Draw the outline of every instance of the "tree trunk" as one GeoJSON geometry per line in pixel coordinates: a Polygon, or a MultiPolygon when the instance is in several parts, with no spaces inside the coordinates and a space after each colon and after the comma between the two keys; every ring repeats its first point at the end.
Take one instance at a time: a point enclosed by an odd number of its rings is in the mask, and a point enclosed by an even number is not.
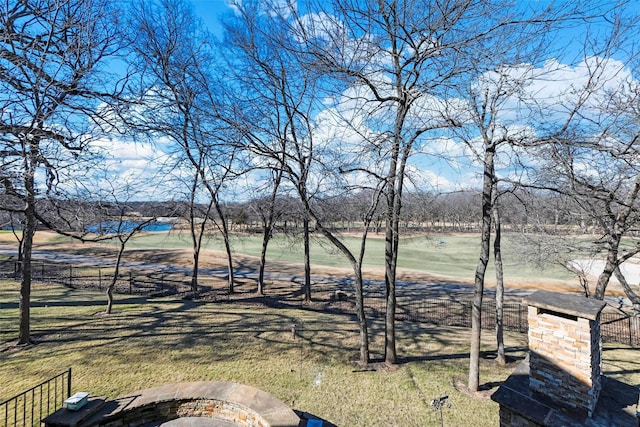
{"type": "Polygon", "coordinates": [[[311,278],[310,255],[310,241],[309,220],[306,212],[303,220],[304,260],[304,284],[303,288],[304,296],[304,303],[311,303],[311,278]]]}
{"type": "Polygon", "coordinates": [[[113,305],[113,290],[117,279],[115,275],[113,280],[107,288],[106,292],[107,298],[107,306],[105,312],[107,314],[111,314],[113,305]]]}
{"type": "Polygon", "coordinates": [[[223,212],[222,207],[217,199],[213,197],[213,202],[220,221],[219,229],[222,233],[226,254],[227,259],[228,281],[228,293],[233,294],[235,290],[234,287],[235,281],[234,277],[233,258],[232,250],[230,240],[230,236],[228,227],[226,219],[223,212]]]}
{"type": "Polygon", "coordinates": [[[227,258],[228,282],[228,293],[231,294],[235,292],[235,279],[234,274],[233,259],[231,247],[229,237],[229,235],[225,233],[224,240],[225,247],[227,258]]]}
{"type": "Polygon", "coordinates": [[[633,291],[630,285],[627,281],[625,277],[618,266],[614,271],[615,276],[623,288],[627,297],[628,297],[632,304],[633,304],[634,308],[640,306],[640,295],[633,291]]]}
{"type": "Polygon", "coordinates": [[[113,292],[119,276],[119,269],[121,262],[122,256],[125,249],[126,241],[121,241],[121,245],[117,256],[116,261],[114,273],[111,281],[108,287],[106,292],[107,298],[107,307],[105,313],[107,314],[111,314],[114,300],[113,297],[113,292]]]}
{"type": "Polygon", "coordinates": [[[618,268],[618,249],[622,235],[614,230],[609,236],[607,244],[608,248],[607,255],[605,262],[605,266],[602,273],[599,275],[594,294],[594,298],[601,300],[603,300],[606,289],[611,277],[616,269],[618,268]]]}
{"type": "Polygon", "coordinates": [[[35,207],[35,159],[27,158],[26,161],[28,163],[25,181],[26,196],[25,225],[23,232],[21,248],[22,257],[21,268],[21,277],[19,307],[19,327],[18,344],[28,344],[31,342],[30,331],[30,307],[32,275],[31,267],[33,240],[37,226],[35,207]]]}
{"type": "Polygon", "coordinates": [[[308,200],[303,199],[306,211],[314,219],[317,229],[337,248],[345,255],[353,269],[355,278],[355,288],[356,310],[360,335],[360,363],[364,365],[370,362],[368,329],[364,307],[364,283],[362,273],[362,262],[365,256],[367,236],[370,225],[373,212],[378,205],[379,198],[375,197],[368,213],[365,217],[363,225],[364,228],[360,243],[360,251],[357,259],[348,247],[328,229],[324,227],[321,221],[315,216],[308,203],[308,200]]]}
{"type": "Polygon", "coordinates": [[[265,220],[265,222],[263,225],[264,229],[260,257],[260,261],[258,274],[257,285],[257,293],[260,295],[264,295],[264,277],[266,262],[266,255],[270,238],[271,232],[271,227],[267,225],[265,220]]]}
{"type": "Polygon", "coordinates": [[[353,265],[356,282],[355,294],[356,302],[356,308],[359,328],[360,336],[360,342],[359,346],[360,354],[360,361],[363,365],[369,363],[370,359],[369,349],[368,330],[364,308],[363,281],[361,264],[357,262],[357,265],[353,265]]]}
{"type": "Polygon", "coordinates": [[[200,251],[200,247],[198,243],[199,240],[197,235],[196,228],[195,201],[199,174],[196,170],[191,188],[189,204],[189,222],[193,253],[192,262],[191,291],[197,293],[198,281],[199,255],[200,251]]]}
{"type": "Polygon", "coordinates": [[[199,259],[200,249],[198,244],[194,245],[193,256],[192,268],[191,285],[191,292],[196,293],[198,290],[198,281],[199,263],[199,259]]]}
{"type": "MultiPolygon", "coordinates": [[[[261,215],[263,224],[263,235],[258,278],[258,286],[257,293],[260,295],[264,295],[264,275],[266,263],[266,256],[270,239],[272,238],[272,234],[275,222],[279,215],[276,212],[276,202],[279,188],[284,172],[283,168],[277,168],[275,171],[275,176],[273,180],[273,184],[270,195],[267,214],[262,213],[261,215]]],[[[279,161],[284,164],[284,158],[279,161]]]]}
{"type": "Polygon", "coordinates": [[[319,229],[327,239],[331,241],[347,258],[353,269],[355,278],[355,288],[356,310],[360,335],[360,342],[359,346],[360,358],[360,363],[364,365],[370,362],[368,329],[364,307],[364,295],[363,291],[364,283],[362,273],[362,261],[364,257],[366,241],[367,231],[369,224],[365,221],[365,230],[362,237],[359,258],[357,261],[352,252],[334,235],[330,231],[323,227],[316,217],[316,222],[319,229]]]}
{"type": "Polygon", "coordinates": [[[398,239],[395,213],[395,189],[393,183],[388,183],[390,193],[387,197],[388,207],[385,238],[385,288],[386,294],[385,337],[385,362],[392,364],[397,363],[397,358],[395,334],[396,292],[395,286],[396,276],[397,245],[398,239]]]}
{"type": "Polygon", "coordinates": [[[481,325],[482,305],[485,275],[490,255],[491,221],[492,190],[494,177],[493,171],[494,153],[491,148],[487,148],[485,152],[482,203],[482,222],[480,254],[475,274],[474,289],[474,294],[472,306],[472,323],[470,353],[469,378],[468,386],[471,391],[478,391],[479,387],[479,368],[481,337],[481,325]]]}
{"type": "Polygon", "coordinates": [[[503,272],[503,266],[501,254],[501,226],[498,199],[498,193],[496,184],[494,183],[492,191],[493,206],[492,207],[495,234],[494,243],[494,261],[496,273],[496,337],[497,351],[496,360],[498,364],[505,366],[506,362],[504,341],[503,324],[504,281],[503,272]]]}
{"type": "Polygon", "coordinates": [[[395,318],[397,305],[396,294],[396,277],[399,240],[399,215],[401,207],[401,194],[400,190],[402,185],[401,176],[398,172],[400,151],[399,118],[396,117],[396,134],[387,176],[386,189],[386,201],[387,205],[385,227],[385,286],[386,296],[385,333],[385,362],[392,364],[397,363],[395,324],[395,318]]]}
{"type": "Polygon", "coordinates": [[[200,226],[197,229],[195,223],[196,219],[194,210],[195,204],[195,197],[196,189],[195,184],[197,184],[197,174],[194,180],[194,186],[192,189],[192,198],[190,201],[190,221],[193,249],[193,262],[192,267],[191,290],[195,294],[198,290],[199,266],[199,262],[203,239],[206,231],[206,227],[213,205],[213,200],[211,199],[208,204],[206,211],[203,216],[200,226]]]}
{"type": "Polygon", "coordinates": [[[189,205],[189,219],[192,242],[192,248],[193,252],[192,263],[191,290],[193,293],[197,293],[198,287],[199,257],[202,245],[202,240],[205,230],[206,224],[212,205],[212,201],[210,201],[206,212],[199,228],[196,227],[196,215],[195,211],[196,203],[196,194],[199,174],[197,170],[196,172],[191,189],[189,205]]]}

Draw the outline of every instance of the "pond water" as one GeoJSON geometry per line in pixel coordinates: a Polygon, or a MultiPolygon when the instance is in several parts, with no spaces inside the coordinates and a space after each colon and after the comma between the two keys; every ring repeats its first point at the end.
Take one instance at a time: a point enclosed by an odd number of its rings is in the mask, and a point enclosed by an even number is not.
{"type": "MultiPolygon", "coordinates": [[[[85,227],[85,232],[100,234],[127,233],[131,232],[143,222],[141,221],[103,221],[101,223],[85,227]]],[[[157,232],[170,231],[174,225],[169,222],[154,221],[143,226],[142,231],[149,232],[157,232]]]]}

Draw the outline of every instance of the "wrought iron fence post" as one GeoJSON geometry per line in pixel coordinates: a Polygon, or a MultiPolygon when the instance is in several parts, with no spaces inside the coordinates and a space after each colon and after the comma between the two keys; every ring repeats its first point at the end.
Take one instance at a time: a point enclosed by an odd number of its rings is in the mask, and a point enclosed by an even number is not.
{"type": "Polygon", "coordinates": [[[0,403],[0,425],[5,426],[40,426],[42,419],[64,406],[64,400],[68,398],[71,394],[71,367],[67,370],[57,375],[56,375],[25,391],[0,403]]]}
{"type": "Polygon", "coordinates": [[[522,329],[522,304],[520,303],[518,303],[518,330],[519,332],[523,332],[522,329]]]}
{"type": "Polygon", "coordinates": [[[71,395],[72,387],[72,369],[70,366],[68,369],[67,389],[67,397],[68,399],[71,395]]]}

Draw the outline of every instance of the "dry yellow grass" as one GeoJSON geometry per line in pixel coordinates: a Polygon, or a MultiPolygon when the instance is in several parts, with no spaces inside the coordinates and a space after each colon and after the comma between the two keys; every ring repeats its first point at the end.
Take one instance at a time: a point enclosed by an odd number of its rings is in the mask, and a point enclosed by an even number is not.
{"type": "MultiPolygon", "coordinates": [[[[430,399],[450,395],[452,407],[444,412],[445,426],[484,426],[497,424],[497,405],[488,399],[488,391],[471,397],[455,388],[456,379],[466,377],[469,331],[461,328],[440,328],[406,321],[398,323],[398,349],[401,360],[397,366],[375,371],[363,370],[353,363],[357,356],[357,329],[353,316],[290,308],[274,309],[247,303],[203,303],[171,298],[149,300],[119,296],[114,315],[104,316],[104,295],[88,291],[73,291],[60,286],[38,285],[34,286],[33,333],[37,344],[25,347],[12,346],[17,330],[17,285],[11,282],[0,282],[0,352],[0,401],[69,367],[73,368],[74,391],[89,391],[93,394],[113,397],[141,389],[171,382],[205,380],[229,380],[256,386],[276,396],[294,408],[314,414],[342,426],[438,426],[440,417],[430,408],[430,399]],[[292,340],[291,323],[298,324],[298,336],[292,340]]],[[[604,369],[614,376],[635,385],[640,384],[640,364],[633,349],[618,345],[605,347],[604,369]]],[[[514,362],[506,367],[497,366],[490,358],[482,359],[481,382],[495,387],[510,374],[526,346],[526,335],[509,333],[506,338],[509,356],[514,362]]],[[[373,355],[380,359],[383,346],[383,324],[371,321],[373,355]]],[[[493,339],[491,331],[483,334],[484,351],[491,351],[493,339]]]]}
{"type": "MultiPolygon", "coordinates": [[[[87,390],[92,393],[111,397],[170,382],[204,380],[229,380],[253,385],[273,394],[296,409],[312,413],[342,426],[440,426],[439,414],[431,410],[430,399],[450,395],[452,407],[444,411],[445,426],[484,426],[497,424],[497,405],[487,398],[489,391],[472,397],[455,388],[456,379],[467,377],[469,330],[457,328],[439,328],[423,324],[404,322],[398,323],[398,351],[402,361],[398,366],[375,371],[363,370],[352,363],[357,357],[357,328],[352,316],[291,308],[273,309],[245,302],[225,303],[205,303],[169,298],[150,300],[118,296],[114,315],[103,316],[105,300],[102,294],[89,291],[74,291],[58,286],[35,284],[33,295],[33,331],[37,345],[17,348],[11,344],[17,333],[17,283],[0,282],[0,401],[69,367],[73,367],[74,391],[87,390]],[[298,324],[298,339],[291,339],[291,323],[298,324]]],[[[608,374],[636,386],[640,385],[640,365],[634,349],[619,345],[607,345],[604,354],[604,369],[608,374]]],[[[482,359],[481,383],[494,386],[505,380],[524,353],[527,336],[509,333],[506,340],[513,363],[506,367],[496,366],[490,358],[482,359]]],[[[190,265],[189,250],[152,250],[136,249],[125,252],[127,259],[190,265]]],[[[114,249],[103,245],[56,243],[47,233],[37,232],[38,248],[61,250],[112,257],[114,249]]],[[[382,358],[383,324],[373,319],[371,325],[373,357],[382,358]]],[[[224,257],[216,251],[208,251],[203,258],[203,267],[223,266],[224,257]]],[[[491,352],[493,340],[491,331],[484,331],[484,351],[491,352]]],[[[278,271],[300,273],[299,265],[277,264],[278,271]]],[[[290,284],[273,283],[270,292],[291,292],[290,284]]],[[[258,260],[250,257],[237,257],[245,266],[255,266],[258,260]]],[[[254,284],[240,281],[239,292],[249,293],[254,284]]],[[[326,267],[326,274],[343,275],[346,270],[326,267]]],[[[13,236],[0,232],[0,241],[12,242],[13,236]]]]}

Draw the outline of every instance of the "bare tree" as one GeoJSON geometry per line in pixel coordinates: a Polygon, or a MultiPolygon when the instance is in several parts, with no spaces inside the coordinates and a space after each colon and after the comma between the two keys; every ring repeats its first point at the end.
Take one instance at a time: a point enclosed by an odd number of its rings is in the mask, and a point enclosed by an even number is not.
{"type": "MultiPolygon", "coordinates": [[[[640,137],[638,122],[640,115],[640,84],[628,70],[637,63],[637,48],[628,39],[635,30],[636,17],[617,12],[610,21],[609,34],[601,40],[589,39],[586,43],[593,51],[584,60],[586,81],[579,89],[577,99],[564,99],[563,106],[572,113],[562,131],[556,137],[546,141],[542,148],[542,153],[548,161],[540,170],[541,187],[568,196],[582,218],[588,218],[596,226],[600,235],[592,252],[600,252],[604,258],[604,267],[596,282],[593,297],[603,299],[610,279],[622,263],[640,252],[640,242],[635,239],[632,232],[639,222],[640,171],[637,166],[640,154],[637,143],[640,137]],[[627,58],[624,62],[616,59],[619,52],[624,52],[627,58]]],[[[589,292],[585,281],[585,293],[589,292]]]]}
{"type": "Polygon", "coordinates": [[[502,362],[504,358],[501,325],[502,287],[500,223],[492,224],[492,218],[499,220],[497,187],[499,179],[497,169],[502,167],[509,175],[504,178],[518,184],[521,175],[507,172],[519,166],[515,162],[522,154],[521,146],[532,139],[532,132],[524,125],[527,116],[519,110],[518,103],[530,102],[525,90],[534,78],[542,78],[533,70],[532,64],[545,59],[552,54],[550,41],[559,29],[576,16],[573,4],[557,8],[530,9],[524,14],[517,7],[512,9],[503,4],[503,8],[494,19],[490,33],[481,40],[482,51],[492,51],[490,59],[480,52],[470,54],[468,60],[474,63],[473,70],[464,74],[471,79],[457,86],[457,91],[465,102],[450,108],[459,125],[452,128],[453,134],[466,145],[471,154],[471,158],[480,165],[482,171],[480,245],[480,252],[474,279],[474,294],[472,306],[472,322],[469,379],[468,385],[471,390],[477,391],[479,386],[479,366],[482,306],[486,270],[490,259],[491,233],[495,229],[494,252],[498,275],[497,310],[497,327],[498,352],[502,351],[502,362]],[[461,106],[468,108],[468,115],[458,110],[461,106]],[[501,150],[503,158],[501,165],[500,161],[501,150]]]}
{"type": "Polygon", "coordinates": [[[259,196],[251,202],[250,208],[259,216],[262,228],[262,241],[260,255],[260,262],[257,281],[257,294],[264,295],[265,287],[264,280],[264,276],[266,265],[266,259],[269,243],[273,235],[275,226],[282,213],[282,209],[279,205],[278,200],[278,194],[283,173],[283,168],[277,167],[267,172],[270,177],[265,188],[260,188],[256,191],[259,193],[265,190],[269,191],[269,196],[259,196]]]}
{"type": "Polygon", "coordinates": [[[128,186],[123,187],[122,183],[118,184],[118,191],[113,186],[113,182],[109,182],[111,190],[99,199],[98,204],[107,203],[108,209],[99,209],[109,214],[107,216],[99,219],[97,226],[98,236],[96,240],[117,240],[118,244],[118,250],[114,267],[114,272],[106,291],[107,301],[106,314],[111,314],[114,302],[114,292],[117,282],[120,277],[120,268],[122,259],[127,243],[135,236],[140,233],[151,224],[156,221],[157,217],[138,218],[132,216],[133,209],[128,204],[129,200],[122,200],[121,197],[128,199],[133,196],[128,190],[128,186]]]}
{"type": "Polygon", "coordinates": [[[503,324],[504,312],[503,308],[504,298],[504,276],[502,256],[502,236],[501,215],[500,211],[498,187],[497,182],[494,180],[492,192],[492,218],[495,236],[494,237],[494,261],[496,276],[496,291],[495,295],[496,309],[496,344],[497,362],[501,365],[506,364],[504,338],[504,331],[503,324]]]}
{"type": "MultiPolygon", "coordinates": [[[[469,127],[461,125],[455,132],[471,151],[475,160],[482,165],[482,177],[481,239],[479,260],[475,271],[473,304],[469,379],[469,389],[476,391],[479,386],[479,365],[481,326],[482,304],[486,269],[489,263],[492,225],[492,215],[497,216],[496,195],[497,184],[496,165],[498,150],[501,145],[516,145],[528,136],[519,128],[512,129],[510,124],[501,119],[507,113],[503,110],[511,97],[517,94],[523,84],[522,77],[512,75],[509,69],[503,70],[498,69],[494,71],[488,71],[479,77],[477,82],[472,83],[466,95],[469,105],[469,127]]],[[[494,254],[499,254],[500,239],[495,239],[494,254]]]]}
{"type": "MultiPolygon", "coordinates": [[[[208,209],[207,219],[211,220],[222,234],[227,255],[228,287],[230,293],[234,293],[234,269],[229,227],[223,200],[223,193],[230,180],[238,175],[235,168],[239,150],[237,134],[217,118],[218,103],[216,91],[211,37],[197,20],[191,7],[184,0],[159,0],[155,2],[142,2],[134,8],[132,18],[134,33],[130,35],[132,48],[138,59],[138,71],[141,77],[140,86],[133,89],[139,98],[139,104],[125,112],[126,121],[134,128],[151,136],[163,136],[169,138],[178,149],[173,154],[177,163],[173,170],[179,170],[179,164],[195,172],[194,186],[201,185],[207,193],[211,204],[217,215],[213,217],[208,209]],[[141,115],[139,109],[147,113],[141,115]]],[[[194,243],[194,276],[196,281],[201,239],[204,229],[197,233],[192,222],[192,239],[194,243]]],[[[193,186],[192,197],[196,194],[193,186]]]]}
{"type": "MultiPolygon", "coordinates": [[[[198,200],[201,193],[199,190],[200,178],[199,172],[202,167],[201,163],[197,168],[194,169],[192,178],[189,186],[188,201],[188,205],[186,215],[188,221],[192,247],[192,261],[191,292],[198,292],[198,284],[200,257],[204,239],[213,207],[214,200],[211,197],[202,207],[198,200]]],[[[197,159],[201,162],[202,158],[197,159]]]]}
{"type": "Polygon", "coordinates": [[[276,7],[272,3],[244,3],[235,20],[228,23],[226,45],[234,48],[230,54],[233,60],[242,59],[240,63],[230,62],[239,73],[237,80],[241,93],[247,94],[247,99],[239,102],[244,108],[234,114],[245,134],[251,152],[276,170],[281,169],[288,182],[284,187],[295,189],[302,207],[303,240],[305,257],[305,284],[303,289],[306,301],[311,299],[309,240],[312,226],[321,233],[345,255],[354,269],[356,304],[360,334],[360,362],[369,363],[369,345],[364,305],[362,267],[367,233],[381,194],[379,186],[372,194],[370,207],[363,215],[364,229],[359,253],[352,252],[329,226],[325,225],[322,213],[318,208],[318,201],[330,195],[339,194],[347,188],[335,171],[342,160],[331,155],[335,152],[329,148],[330,143],[341,143],[340,139],[319,137],[321,126],[322,95],[337,82],[325,82],[323,73],[313,66],[313,58],[308,53],[308,41],[303,34],[307,25],[294,8],[276,7]]]}
{"type": "Polygon", "coordinates": [[[335,19],[318,20],[309,34],[310,44],[319,63],[328,71],[342,77],[355,88],[353,102],[363,101],[367,106],[362,112],[367,111],[367,116],[362,119],[372,130],[367,142],[371,151],[380,153],[384,162],[368,173],[384,183],[384,196],[386,204],[385,261],[386,305],[385,340],[385,362],[396,363],[395,319],[396,307],[396,271],[399,241],[399,228],[406,167],[414,146],[427,131],[448,126],[449,121],[432,116],[412,116],[411,111],[427,107],[418,101],[424,94],[435,95],[441,83],[452,76],[452,68],[447,66],[455,64],[452,50],[447,50],[441,42],[446,28],[454,28],[456,23],[464,14],[456,10],[443,10],[420,1],[358,2],[345,0],[334,2],[329,9],[335,15],[335,19]],[[433,67],[439,68],[439,75],[427,77],[427,70],[433,67]],[[379,170],[381,165],[386,171],[379,170]]]}
{"type": "Polygon", "coordinates": [[[83,153],[91,140],[101,133],[95,125],[102,101],[109,101],[113,92],[112,74],[105,71],[106,60],[118,52],[118,23],[113,21],[118,14],[113,3],[103,0],[28,0],[24,1],[5,1],[0,4],[0,150],[0,180],[2,192],[11,199],[11,204],[4,206],[10,211],[23,213],[25,220],[21,245],[20,324],[18,342],[22,344],[30,343],[31,262],[33,238],[37,225],[37,200],[53,189],[59,181],[59,173],[70,165],[81,160],[83,153]]]}
{"type": "MultiPolygon", "coordinates": [[[[315,21],[313,30],[308,33],[317,62],[329,72],[342,76],[352,89],[351,104],[360,104],[367,117],[361,119],[371,132],[367,135],[367,151],[380,153],[384,170],[370,170],[384,185],[386,212],[385,280],[387,297],[385,335],[385,361],[395,363],[397,359],[395,338],[396,274],[403,195],[411,155],[433,141],[441,141],[443,130],[459,126],[464,117],[447,114],[452,90],[496,63],[487,52],[497,53],[516,48],[512,43],[514,37],[500,45],[501,38],[521,32],[530,36],[532,29],[525,27],[533,21],[526,19],[534,13],[516,7],[512,9],[506,1],[480,2],[454,1],[449,2],[399,1],[362,2],[346,0],[336,0],[329,9],[336,19],[325,16],[315,21]]],[[[490,176],[487,200],[483,205],[483,212],[490,214],[490,176]]],[[[481,264],[476,280],[483,281],[481,264]]],[[[474,307],[482,300],[478,294],[475,299],[474,307]]],[[[483,222],[483,228],[487,230],[491,222],[483,222]]],[[[486,230],[482,236],[489,237],[486,230]]]]}
{"type": "Polygon", "coordinates": [[[234,92],[223,114],[243,134],[248,149],[259,166],[273,168],[277,176],[279,168],[302,202],[302,213],[305,280],[303,290],[305,302],[311,302],[310,219],[309,205],[318,190],[319,183],[312,169],[319,156],[314,134],[314,116],[320,102],[320,91],[319,78],[314,69],[304,64],[301,56],[293,46],[298,43],[289,30],[289,13],[295,13],[294,9],[271,2],[257,2],[245,2],[237,8],[237,14],[225,21],[225,37],[222,49],[228,62],[229,77],[231,81],[228,90],[234,92]]]}

